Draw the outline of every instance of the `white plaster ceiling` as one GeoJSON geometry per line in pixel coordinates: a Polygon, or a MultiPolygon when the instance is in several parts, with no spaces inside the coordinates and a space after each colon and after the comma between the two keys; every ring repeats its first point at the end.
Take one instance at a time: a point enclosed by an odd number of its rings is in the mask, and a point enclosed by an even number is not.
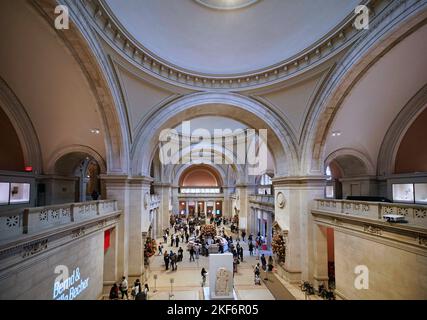
{"type": "Polygon", "coordinates": [[[0,1],[0,28],[5,31],[0,33],[0,75],[9,85],[25,108],[35,128],[40,141],[43,160],[45,165],[57,150],[71,145],[84,145],[96,150],[105,160],[105,148],[101,117],[99,113],[96,99],[79,65],[50,25],[25,1],[0,1]],[[101,129],[101,134],[95,135],[89,131],[94,128],[101,129]]]}
{"type": "Polygon", "coordinates": [[[427,82],[427,26],[426,24],[397,45],[369,69],[365,75],[361,78],[344,101],[333,122],[326,141],[324,156],[327,156],[334,151],[343,148],[354,148],[366,154],[372,163],[376,165],[380,147],[386,132],[397,115],[407,103],[427,82]],[[341,132],[340,136],[333,137],[332,132],[341,132]]]}
{"type": "Polygon", "coordinates": [[[320,1],[306,0],[262,0],[244,8],[233,10],[215,10],[202,5],[193,0],[106,0],[106,2],[119,21],[137,41],[154,54],[172,64],[194,72],[219,75],[236,74],[261,69],[283,61],[302,51],[320,39],[341,22],[346,16],[352,12],[359,2],[358,0],[324,0],[320,1]]]}

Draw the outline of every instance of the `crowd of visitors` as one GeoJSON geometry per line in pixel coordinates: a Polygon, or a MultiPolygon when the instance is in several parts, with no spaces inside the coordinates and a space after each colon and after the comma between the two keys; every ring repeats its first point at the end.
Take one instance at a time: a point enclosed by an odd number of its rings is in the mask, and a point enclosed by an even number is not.
{"type": "MultiPolygon", "coordinates": [[[[247,244],[250,256],[258,255],[261,263],[257,263],[254,269],[254,280],[255,284],[260,285],[260,267],[265,271],[271,271],[273,268],[273,260],[271,256],[268,257],[268,262],[264,254],[261,254],[264,239],[259,232],[255,238],[253,234],[247,235],[245,230],[240,230],[233,224],[230,225],[233,227],[232,234],[228,235],[224,227],[232,221],[225,218],[211,218],[210,221],[216,228],[218,236],[206,238],[201,234],[201,225],[205,223],[199,218],[182,218],[174,216],[170,221],[170,227],[165,229],[163,235],[163,241],[158,244],[158,256],[163,256],[165,270],[175,272],[178,268],[178,264],[184,260],[184,251],[188,252],[188,258],[190,262],[196,262],[200,255],[208,257],[211,249],[216,246],[219,253],[230,252],[233,256],[233,274],[237,273],[238,265],[244,261],[244,250],[240,240],[247,244]]],[[[128,291],[129,287],[126,277],[123,278],[119,285],[114,284],[110,292],[110,299],[119,299],[121,293],[121,299],[129,299],[128,291]]],[[[131,294],[132,298],[136,300],[148,300],[148,284],[145,284],[143,289],[139,279],[137,279],[132,287],[131,294]]],[[[202,286],[205,285],[207,272],[203,267],[201,272],[202,280],[202,286]]]]}

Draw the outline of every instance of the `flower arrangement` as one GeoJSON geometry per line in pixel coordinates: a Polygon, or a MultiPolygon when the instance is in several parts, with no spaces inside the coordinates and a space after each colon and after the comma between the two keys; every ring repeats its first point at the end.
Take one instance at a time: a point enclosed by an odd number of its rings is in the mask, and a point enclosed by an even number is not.
{"type": "Polygon", "coordinates": [[[144,254],[146,257],[151,257],[154,255],[157,248],[157,245],[155,239],[148,238],[146,241],[145,247],[144,254]]]}
{"type": "Polygon", "coordinates": [[[282,235],[278,234],[275,234],[272,240],[272,250],[274,254],[276,254],[278,261],[281,263],[285,262],[286,252],[286,244],[284,239],[282,235]]]}
{"type": "Polygon", "coordinates": [[[233,220],[232,221],[233,223],[238,225],[239,223],[239,217],[237,214],[233,216],[233,220]]]}
{"type": "Polygon", "coordinates": [[[201,226],[201,235],[204,237],[210,237],[214,238],[217,234],[217,232],[215,226],[212,224],[208,224],[201,226]]]}

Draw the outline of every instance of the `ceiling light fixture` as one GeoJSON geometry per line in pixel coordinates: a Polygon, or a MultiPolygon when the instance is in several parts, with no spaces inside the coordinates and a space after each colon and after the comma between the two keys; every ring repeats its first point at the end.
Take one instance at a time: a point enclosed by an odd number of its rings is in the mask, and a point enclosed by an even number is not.
{"type": "Polygon", "coordinates": [[[93,134],[100,134],[100,130],[95,128],[96,129],[92,129],[89,131],[93,134]]]}
{"type": "Polygon", "coordinates": [[[335,131],[333,132],[332,133],[333,138],[334,137],[341,136],[341,132],[339,131],[335,131]]]}

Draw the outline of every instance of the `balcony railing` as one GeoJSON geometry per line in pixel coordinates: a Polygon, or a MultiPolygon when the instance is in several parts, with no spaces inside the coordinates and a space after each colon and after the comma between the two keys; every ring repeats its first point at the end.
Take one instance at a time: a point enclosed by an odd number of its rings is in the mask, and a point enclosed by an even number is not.
{"type": "Polygon", "coordinates": [[[274,197],[271,195],[253,195],[249,197],[249,201],[255,203],[261,204],[263,205],[274,206],[274,197]]]}
{"type": "Polygon", "coordinates": [[[366,218],[368,219],[385,221],[384,215],[391,214],[404,216],[408,224],[411,225],[427,228],[427,206],[408,204],[393,203],[373,202],[342,200],[330,199],[316,199],[315,210],[333,213],[366,218]]]}
{"type": "Polygon", "coordinates": [[[23,235],[33,235],[49,229],[86,221],[118,211],[116,200],[102,200],[100,201],[95,201],[79,203],[64,204],[42,207],[29,208],[19,212],[3,213],[0,216],[0,241],[16,238],[23,235]]]}

